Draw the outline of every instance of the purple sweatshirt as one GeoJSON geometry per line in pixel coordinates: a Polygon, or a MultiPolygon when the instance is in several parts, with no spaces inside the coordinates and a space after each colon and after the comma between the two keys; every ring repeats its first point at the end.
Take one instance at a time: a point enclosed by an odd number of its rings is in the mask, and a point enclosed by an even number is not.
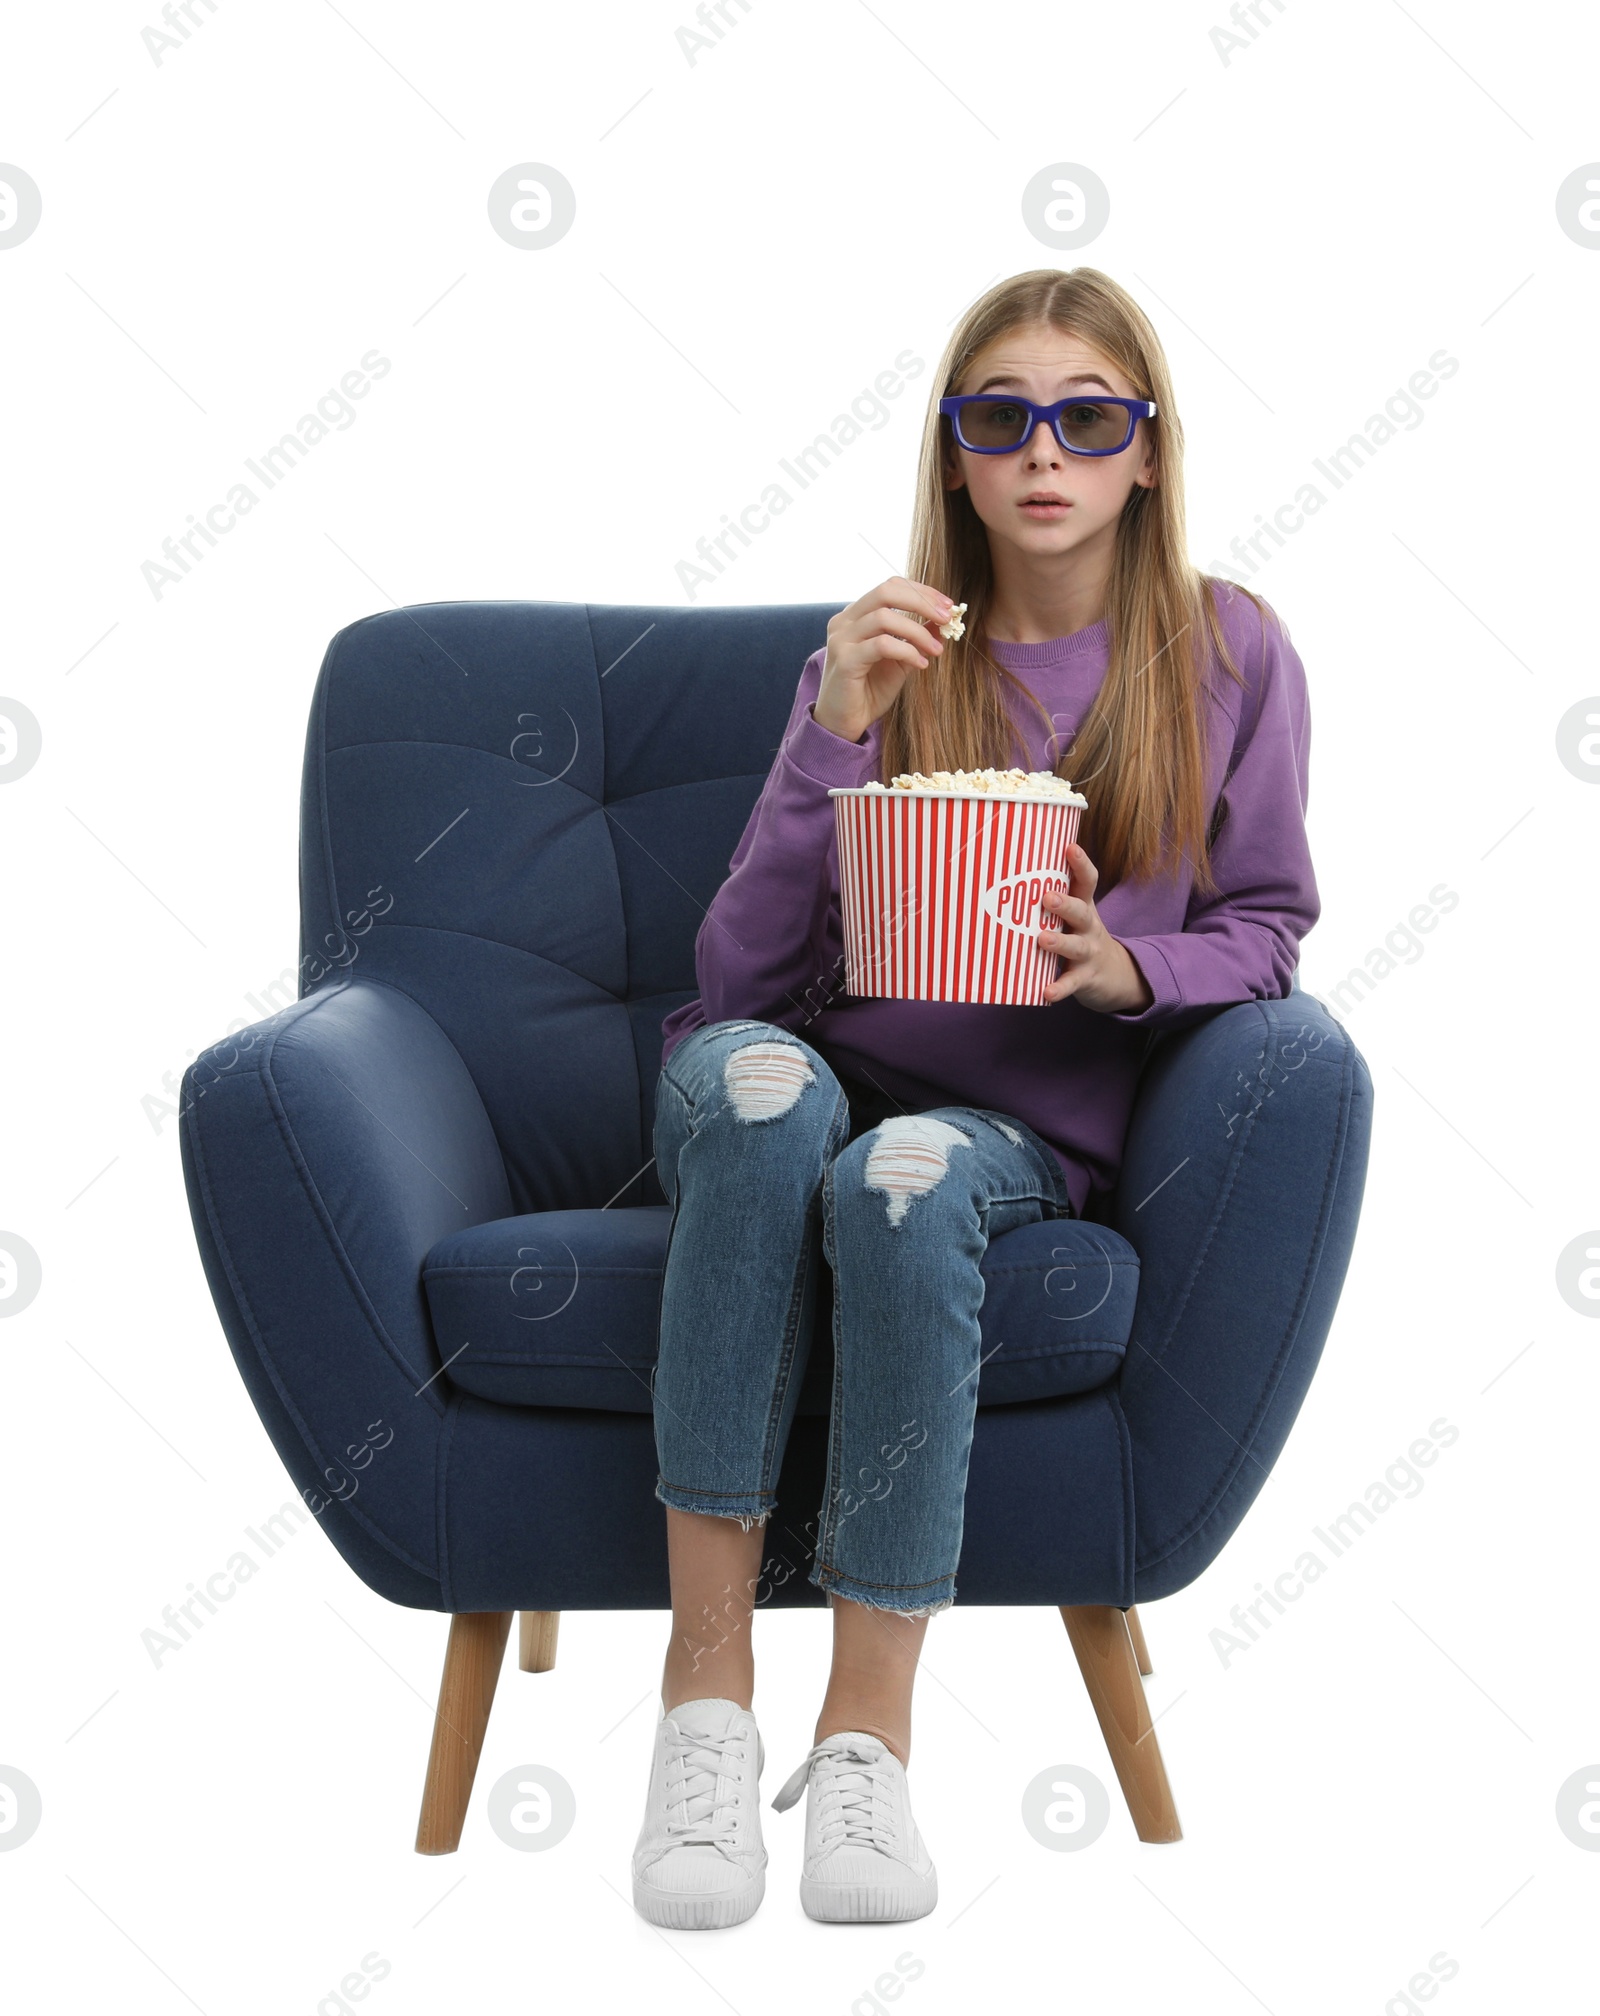
{"type": "MultiPolygon", "coordinates": [[[[1065,1172],[1075,1213],[1117,1182],[1137,1081],[1153,1032],[1185,1027],[1226,1004],[1286,995],[1300,942],[1321,914],[1304,823],[1308,787],[1309,707],[1304,668],[1283,627],[1237,592],[1212,589],[1243,688],[1213,661],[1205,707],[1225,718],[1214,727],[1207,805],[1225,800],[1225,817],[1211,849],[1219,896],[1197,899],[1187,860],[1180,880],[1126,881],[1095,896],[1104,927],[1127,947],[1154,996],[1141,1012],[1097,1013],[1071,997],[1045,1006],[981,1005],[850,997],[843,992],[844,962],[832,786],[860,786],[878,775],[881,722],[854,744],[818,724],[810,711],[820,686],[825,646],[806,660],[779,753],[696,941],[699,996],[663,1020],[663,1062],[686,1034],[710,1020],[759,1018],[794,1031],[844,1073],[880,1088],[911,1111],[948,1103],[981,1106],[1021,1119],[1051,1145],[1065,1172]]],[[[1038,696],[1060,737],[1046,748],[1037,714],[1016,698],[1010,707],[1029,751],[1023,767],[1052,770],[1106,676],[1110,633],[1105,620],[1046,643],[991,643],[993,656],[1038,696]]]]}

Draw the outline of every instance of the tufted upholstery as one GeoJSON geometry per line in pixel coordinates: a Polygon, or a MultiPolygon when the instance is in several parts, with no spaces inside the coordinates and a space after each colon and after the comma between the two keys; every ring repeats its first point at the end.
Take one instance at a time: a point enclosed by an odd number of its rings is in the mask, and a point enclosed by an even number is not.
{"type": "MultiPolygon", "coordinates": [[[[652,1424],[639,1405],[549,1380],[557,1353],[522,1354],[520,1389],[447,1368],[453,1324],[472,1321],[472,1265],[511,1292],[507,1252],[545,1212],[608,1218],[596,1264],[647,1251],[664,1199],[647,1162],[662,1016],[694,992],[693,938],[770,765],[800,671],[836,604],[704,611],[491,601],[421,605],[353,623],[330,642],[311,707],[301,798],[301,999],[197,1057],[184,1076],[180,1133],[185,1180],[206,1279],[247,1391],[295,1484],[350,1567],[392,1601],[449,1611],[665,1607],[669,1593],[652,1424]]],[[[1087,1388],[1042,1387],[1022,1350],[980,1391],[957,1580],[963,1603],[1125,1604],[1185,1586],[1207,1567],[1250,1506],[1294,1422],[1331,1323],[1355,1236],[1371,1126],[1371,1077],[1346,1031],[1296,992],[1284,1001],[1246,1002],[1152,1044],[1108,1226],[1080,1225],[1118,1259],[1127,1317],[1087,1388]]],[[[766,1560],[776,1608],[823,1601],[806,1578],[823,1478],[825,1421],[812,1414],[794,1423],[766,1560]]],[[[635,1369],[654,1361],[649,1299],[620,1283],[603,1325],[635,1369]]]]}
{"type": "Polygon", "coordinates": [[[302,788],[301,951],[310,977],[322,966],[398,984],[436,1020],[468,1068],[500,1144],[515,1211],[664,1202],[648,1160],[662,1017],[695,993],[693,938],[776,752],[800,669],[834,606],[717,611],[718,650],[704,650],[705,614],[564,604],[448,603],[368,618],[336,639],[316,693],[302,788]]]}

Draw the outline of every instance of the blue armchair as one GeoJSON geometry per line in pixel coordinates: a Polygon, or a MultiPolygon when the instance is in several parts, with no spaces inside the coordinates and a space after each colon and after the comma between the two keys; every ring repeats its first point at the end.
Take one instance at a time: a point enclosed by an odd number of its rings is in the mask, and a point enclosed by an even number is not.
{"type": "MultiPolygon", "coordinates": [[[[662,1016],[695,993],[694,937],[771,763],[801,667],[835,604],[697,610],[509,601],[421,604],[354,622],[330,641],[311,706],[301,794],[299,999],[197,1057],[183,1078],[180,1127],[184,1179],[208,1285],[249,1395],[294,1483],[354,1573],[385,1598],[452,1616],[416,1847],[432,1854],[457,1847],[513,1611],[525,1671],[550,1667],[562,1610],[670,1607],[650,1408],[659,1290],[670,1214],[650,1159],[662,1016]]],[[[1140,1837],[1171,1841],[1180,1831],[1139,1678],[1150,1670],[1135,1606],[1186,1587],[1218,1556],[1282,1450],[1320,1355],[1352,1251],[1371,1135],[1371,1076],[1345,1030],[1297,989],[1151,1039],[1117,1190],[1099,1215],[1024,1227],[991,1242],[958,1602],[1059,1606],[1140,1837]]],[[[824,1292],[756,1600],[822,1606],[809,1579],[833,1347],[824,1292]]]]}

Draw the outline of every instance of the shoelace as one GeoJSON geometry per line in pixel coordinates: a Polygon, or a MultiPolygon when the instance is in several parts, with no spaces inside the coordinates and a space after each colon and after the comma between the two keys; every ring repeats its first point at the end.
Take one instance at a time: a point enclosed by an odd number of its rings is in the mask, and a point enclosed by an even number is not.
{"type": "Polygon", "coordinates": [[[892,1856],[898,1849],[885,1747],[875,1742],[869,1747],[833,1737],[816,1745],[774,1798],[771,1805],[781,1811],[794,1804],[809,1781],[813,1782],[819,1799],[818,1836],[821,1852],[828,1853],[839,1847],[868,1847],[892,1856]]]}
{"type": "Polygon", "coordinates": [[[665,1831],[675,1845],[707,1845],[727,1850],[737,1845],[737,1793],[731,1789],[719,1798],[713,1796],[726,1765],[728,1746],[744,1741],[741,1732],[731,1730],[720,1736],[680,1729],[668,1738],[666,1761],[666,1794],[669,1808],[683,1798],[686,1817],[681,1821],[666,1821],[665,1831]],[[703,1780],[690,1790],[690,1779],[703,1780]]]}

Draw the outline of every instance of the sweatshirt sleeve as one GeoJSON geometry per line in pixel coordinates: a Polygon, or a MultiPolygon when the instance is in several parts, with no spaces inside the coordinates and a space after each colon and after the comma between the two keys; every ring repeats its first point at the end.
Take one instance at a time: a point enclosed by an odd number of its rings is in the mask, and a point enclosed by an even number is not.
{"type": "Polygon", "coordinates": [[[878,774],[881,724],[875,722],[862,741],[852,743],[817,724],[810,710],[819,690],[825,650],[823,646],[805,662],[779,752],[731,860],[729,873],[706,914],[696,938],[696,971],[705,1021],[752,1017],[792,1028],[809,1019],[842,981],[842,939],[831,913],[837,885],[835,817],[829,786],[860,787],[878,774]]]}
{"type": "Polygon", "coordinates": [[[1240,721],[1217,809],[1222,821],[1210,858],[1219,893],[1208,898],[1191,893],[1183,930],[1121,939],[1152,988],[1153,1001],[1141,1011],[1114,1013],[1108,1020],[1170,1030],[1198,1020],[1221,1005],[1287,996],[1299,956],[1299,942],[1317,922],[1321,907],[1304,823],[1308,796],[1310,717],[1305,668],[1274,612],[1260,624],[1248,599],[1250,647],[1238,656],[1247,681],[1241,695],[1240,721]]]}

